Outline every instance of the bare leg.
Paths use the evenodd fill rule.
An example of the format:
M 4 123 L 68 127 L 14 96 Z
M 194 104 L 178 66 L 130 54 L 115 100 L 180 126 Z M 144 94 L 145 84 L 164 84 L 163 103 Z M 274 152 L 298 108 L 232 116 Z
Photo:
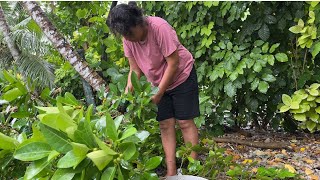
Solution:
M 165 176 L 172 176 L 177 174 L 176 169 L 176 156 L 175 158 L 176 150 L 176 143 L 175 120 L 174 118 L 170 118 L 159 122 L 160 123 L 160 127 L 162 144 L 164 149 L 166 162 L 167 168 L 167 175 Z
M 185 143 L 190 142 L 193 146 L 197 144 L 198 144 L 198 130 L 193 120 L 178 120 L 178 122 L 182 132 L 184 140 Z M 197 154 L 196 152 L 192 152 L 191 155 L 192 158 L 197 159 Z

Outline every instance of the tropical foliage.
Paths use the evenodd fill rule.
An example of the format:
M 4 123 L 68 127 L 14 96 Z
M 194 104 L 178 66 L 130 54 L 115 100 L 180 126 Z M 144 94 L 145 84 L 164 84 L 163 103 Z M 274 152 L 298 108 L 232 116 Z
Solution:
M 150 97 L 158 91 L 143 77 L 139 80 L 134 73 L 131 78 L 135 91 L 125 95 L 124 90 L 127 81 L 128 63 L 124 58 L 121 39 L 111 34 L 105 22 L 112 2 L 64 2 L 38 2 L 55 28 L 71 45 L 75 53 L 84 52 L 82 57 L 91 69 L 102 77 L 109 87 L 109 92 L 105 92 L 103 88 L 93 93 L 96 106 L 86 104 L 83 80 L 72 64 L 65 60 L 46 37 L 39 26 L 29 15 L 20 3 L 10 2 L 1 2 L 6 22 L 9 26 L 10 38 L 21 54 L 18 61 L 14 60 L 2 33 L 0 33 L 0 62 L 1 66 L 0 81 L 0 179 L 134 179 L 157 179 L 156 168 L 163 166 L 164 155 L 159 138 L 160 131 L 155 118 L 156 106 L 151 103 Z M 179 148 L 176 156 L 183 162 L 189 162 L 186 167 L 181 167 L 184 173 L 202 176 L 210 179 L 219 177 L 233 179 L 245 177 L 256 179 L 281 179 L 298 178 L 296 174 L 283 169 L 260 167 L 257 172 L 252 172 L 242 164 L 238 164 L 211 140 L 212 135 L 221 135 L 226 127 L 249 127 L 256 130 L 283 130 L 295 132 L 299 127 L 312 133 L 320 130 L 320 77 L 319 73 L 320 31 L 320 4 L 316 2 L 230 2 L 139 2 L 146 15 L 154 15 L 162 17 L 168 21 L 176 31 L 182 44 L 192 53 L 195 59 L 200 89 L 200 104 L 201 116 L 195 120 L 201 131 L 201 141 L 200 146 L 183 145 L 181 137 L 178 141 Z M 203 159 L 195 160 L 188 156 L 194 150 L 204 155 Z M 128 105 L 124 114 L 118 113 L 118 106 Z

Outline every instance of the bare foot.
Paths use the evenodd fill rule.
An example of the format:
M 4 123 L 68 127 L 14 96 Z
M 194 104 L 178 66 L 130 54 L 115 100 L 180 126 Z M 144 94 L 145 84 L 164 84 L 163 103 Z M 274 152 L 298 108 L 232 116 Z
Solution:
M 167 172 L 166 176 L 173 176 L 177 174 L 176 166 L 176 162 L 174 161 L 167 161 L 166 165 L 167 163 Z

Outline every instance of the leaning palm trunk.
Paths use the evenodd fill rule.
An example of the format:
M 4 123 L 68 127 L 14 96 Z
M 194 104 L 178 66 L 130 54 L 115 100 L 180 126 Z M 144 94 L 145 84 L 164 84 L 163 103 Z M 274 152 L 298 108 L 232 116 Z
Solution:
M 13 58 L 17 62 L 20 56 L 20 53 L 15 44 L 11 39 L 10 36 L 10 30 L 9 26 L 6 21 L 3 9 L 2 8 L 0 4 L 0 29 L 2 32 L 5 40 Z
M 23 6 L 29 14 L 35 21 L 43 31 L 48 38 L 53 44 L 54 46 L 63 57 L 68 60 L 75 69 L 95 90 L 99 90 L 101 87 L 105 86 L 107 92 L 110 89 L 106 85 L 105 81 L 99 76 L 96 72 L 89 68 L 88 64 L 79 56 L 77 52 L 73 50 L 70 44 L 57 30 L 53 25 L 44 12 L 36 2 L 32 1 L 25 1 L 21 2 Z

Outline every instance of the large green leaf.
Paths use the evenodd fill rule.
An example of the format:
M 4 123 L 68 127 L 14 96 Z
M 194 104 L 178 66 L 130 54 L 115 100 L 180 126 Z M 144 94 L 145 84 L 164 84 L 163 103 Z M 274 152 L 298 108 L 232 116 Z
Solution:
M 101 179 L 106 180 L 113 180 L 116 172 L 116 168 L 114 167 L 108 167 L 103 173 L 101 177 Z
M 17 88 L 14 88 L 6 92 L 2 95 L 3 99 L 9 102 L 10 102 L 16 99 L 22 95 L 24 94 Z
M 16 78 L 9 73 L 5 70 L 2 70 L 2 72 L 4 76 L 5 79 L 11 83 L 13 83 L 17 81 Z
M 51 178 L 51 180 L 72 180 L 75 175 L 75 173 L 73 169 L 57 169 L 54 174 Z
M 264 23 L 260 29 L 259 28 L 258 34 L 261 39 L 265 41 L 269 39 L 268 38 L 270 37 L 270 32 L 269 27 L 265 24 Z
M 87 153 L 89 150 L 89 149 L 86 145 L 77 143 L 72 143 L 73 149 L 74 150 L 69 151 L 66 155 L 59 160 L 57 166 L 59 168 L 68 168 L 72 167 L 74 168 L 79 164 L 86 158 Z
M 312 57 L 314 58 L 319 54 L 320 50 L 320 41 L 318 42 L 313 45 L 312 52 Z
M 97 137 L 95 135 L 95 139 L 99 147 L 100 148 L 106 152 L 107 154 L 114 155 L 118 153 L 113 150 L 102 141 Z
M 260 61 L 258 61 L 254 64 L 253 69 L 255 72 L 260 72 L 262 69 L 262 65 L 258 62 Z
M 280 62 L 287 62 L 288 60 L 288 56 L 284 53 L 277 53 L 275 56 L 276 60 L 278 60 Z
M 299 109 L 299 102 L 297 101 L 292 101 L 290 108 L 293 109 Z
M 116 141 L 118 138 L 118 136 L 116 128 L 115 123 L 110 114 L 108 113 L 106 113 L 106 133 L 108 137 L 114 141 Z
M 134 143 L 130 142 L 126 142 L 128 143 L 124 143 L 120 144 L 120 148 L 123 153 L 123 159 L 127 161 L 132 158 L 135 154 L 137 150 L 137 149 Z
M 89 11 L 85 8 L 83 9 L 78 9 L 76 13 L 76 15 L 79 19 L 84 18 L 87 16 L 88 12 Z
M 59 107 L 42 107 L 36 106 L 36 108 L 40 110 L 46 112 L 44 113 L 51 114 L 58 113 L 60 112 L 58 108 Z M 63 109 L 67 112 L 73 110 L 74 108 L 70 106 L 63 106 Z
M 79 103 L 78 101 L 71 93 L 67 92 L 65 94 L 65 99 L 68 104 L 76 106 L 80 104 Z
M 41 142 L 30 142 L 32 143 L 25 144 L 20 147 L 17 148 L 14 154 L 14 158 L 23 161 L 32 161 L 41 159 L 48 156 L 51 152 L 52 150 L 48 143 Z
M 82 119 L 79 123 L 77 130 L 74 133 L 74 137 L 76 142 L 81 143 L 86 145 L 90 148 L 92 148 L 96 147 L 96 144 L 94 136 L 92 130 L 88 121 L 84 119 Z
M 118 166 L 118 171 L 117 172 L 118 176 L 117 179 L 120 180 L 124 180 L 123 174 L 122 173 L 121 168 L 122 167 Z
M 320 84 L 318 83 L 312 83 L 314 84 L 310 85 L 310 88 L 313 89 L 318 89 L 320 86 Z
M 294 114 L 294 118 L 299 121 L 306 121 L 306 116 L 303 112 L 302 114 Z
M 89 106 L 87 110 L 85 118 L 87 122 L 88 120 L 89 124 L 91 120 L 90 117 L 92 116 L 93 108 L 93 104 L 89 105 Z
M 28 179 L 32 179 L 51 163 L 51 161 L 48 161 L 47 158 L 43 158 L 43 159 L 38 160 L 31 163 L 27 168 L 25 173 L 24 178 L 30 180 Z
M 147 171 L 155 169 L 160 164 L 162 160 L 162 157 L 158 156 L 154 157 L 153 157 L 148 160 L 147 161 L 145 165 L 145 170 Z
M 37 116 L 40 121 L 44 124 L 52 128 L 59 130 L 59 128 L 57 124 L 58 115 L 60 114 L 56 113 L 54 114 L 41 114 Z
M 43 124 L 40 124 L 40 127 L 41 131 L 45 137 L 50 146 L 55 150 L 61 153 L 66 153 L 72 150 L 72 146 L 70 142 L 68 140 L 68 136 L 64 133 L 48 126 Z
M 310 95 L 314 96 L 318 96 L 319 94 L 319 90 L 317 89 L 310 89 L 309 91 Z
M 313 111 L 309 111 L 308 114 L 308 116 L 312 121 L 317 122 L 319 118 L 319 114 L 317 114 L 317 113 Z
M 266 93 L 267 92 L 269 88 L 269 84 L 268 83 L 264 81 L 260 81 L 259 83 L 258 90 L 262 93 Z
M 280 112 L 282 113 L 288 111 L 290 108 L 290 106 L 284 105 L 280 107 Z
M 310 95 L 307 97 L 307 101 L 313 101 L 317 98 L 314 96 Z
M 262 79 L 265 81 L 269 82 L 273 82 L 277 80 L 276 79 L 272 74 L 266 74 L 266 73 L 262 75 Z
M 307 129 L 311 132 L 313 132 L 317 124 L 315 122 L 311 121 L 307 121 L 306 124 Z
M 236 95 L 236 87 L 231 83 L 233 82 L 231 82 L 227 83 L 224 87 L 224 92 L 230 97 L 232 97 Z
M 269 43 L 267 42 L 261 47 L 263 48 L 261 48 L 263 53 L 267 53 L 269 48 Z
M 114 121 L 116 128 L 117 131 L 119 127 L 124 118 L 124 115 L 119 115 L 121 116 L 116 117 Z
M 59 113 L 57 117 L 57 127 L 64 132 L 68 132 L 68 130 L 73 129 L 75 130 L 77 126 L 76 124 L 68 114 L 64 113 Z
M 259 83 L 260 82 L 258 78 L 255 78 L 251 84 L 251 88 L 249 88 L 253 91 L 258 87 Z
M 145 130 L 141 131 L 140 130 L 137 134 L 136 132 L 136 136 L 141 140 L 139 141 L 144 141 L 145 139 L 149 137 L 150 133 L 147 131 L 143 131 Z
M 254 46 L 260 46 L 264 44 L 265 42 L 261 40 L 257 40 L 254 42 Z
M 274 44 L 270 47 L 269 52 L 272 53 L 276 50 L 275 49 L 279 47 L 280 43 L 275 43 L 277 44 Z
M 297 34 L 301 32 L 302 31 L 302 27 L 301 27 L 297 25 L 295 26 L 293 26 L 289 28 L 289 32 L 290 31 L 293 33 Z
M 0 149 L 11 150 L 16 148 L 16 147 L 19 143 L 18 141 L 13 138 L 10 137 L 5 135 L 4 134 L 0 132 Z
M 132 127 L 127 128 L 123 134 L 122 135 L 120 139 L 119 140 L 119 141 L 127 138 L 135 134 L 136 132 L 137 134 L 137 132 L 136 128 L 135 128 L 131 126 Z
M 136 73 L 133 71 L 132 70 L 131 77 L 131 82 L 134 88 L 134 90 L 138 92 L 139 93 L 142 91 L 141 86 L 141 85 L 138 78 Z
M 285 105 L 290 106 L 291 106 L 292 100 L 290 96 L 285 94 L 283 94 L 282 97 L 282 101 Z
M 96 166 L 97 166 L 100 171 L 104 169 L 112 160 L 113 158 L 113 156 L 108 154 L 104 151 L 102 150 L 97 150 L 99 151 L 94 151 L 88 154 L 87 153 L 87 157 L 91 159 Z
M 60 153 L 54 150 L 52 150 L 48 156 L 48 161 L 50 161 L 54 159 L 58 156 L 60 155 Z

